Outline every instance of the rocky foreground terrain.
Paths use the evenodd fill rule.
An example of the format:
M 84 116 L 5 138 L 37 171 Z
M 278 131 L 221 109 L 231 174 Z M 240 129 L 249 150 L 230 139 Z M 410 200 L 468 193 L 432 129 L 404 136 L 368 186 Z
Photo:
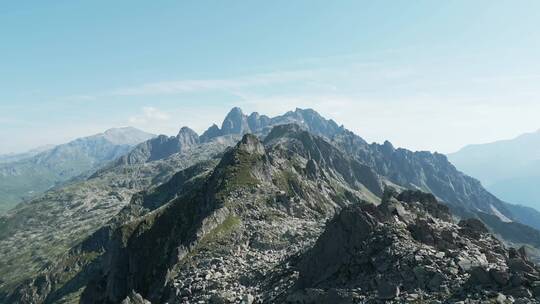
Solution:
M 86 180 L 57 190 L 22 206 L 0 221 L 0 239 L 3 257 L 12 259 L 10 265 L 0 264 L 0 270 L 10 270 L 0 285 L 5 303 L 367 303 L 389 302 L 438 303 L 534 303 L 540 295 L 540 272 L 533 260 L 536 246 L 540 246 L 540 232 L 519 222 L 509 206 L 484 190 L 477 181 L 457 171 L 443 155 L 395 149 L 391 144 L 368 144 L 358 136 L 311 110 L 297 110 L 274 118 L 253 114 L 246 116 L 236 107 L 225 119 L 221 128 L 214 125 L 201 136 L 184 127 L 176 137 L 160 136 L 141 144 L 109 166 L 98 170 Z M 46 229 L 52 221 L 61 233 Z M 74 197 L 64 197 L 69 189 L 78 191 Z M 33 267 L 31 273 L 22 270 L 27 264 Z M 26 225 L 16 225 L 26 219 Z

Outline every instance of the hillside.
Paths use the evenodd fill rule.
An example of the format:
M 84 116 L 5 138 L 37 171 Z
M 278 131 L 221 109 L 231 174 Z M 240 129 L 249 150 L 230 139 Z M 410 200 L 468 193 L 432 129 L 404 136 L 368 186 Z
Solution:
M 540 272 L 526 257 L 525 252 L 506 248 L 479 220 L 474 219 L 453 223 L 449 208 L 438 203 L 434 196 L 418 191 L 390 190 L 388 181 L 321 138 L 292 125 L 275 126 L 263 142 L 249 133 L 232 149 L 228 149 L 217 162 L 206 162 L 179 172 L 161 186 L 134 198 L 109 223 L 76 246 L 39 276 L 21 286 L 9 297 L 8 302 L 31 303 L 72 302 L 80 297 L 81 303 L 117 303 L 121 302 L 184 303 L 190 302 L 339 303 L 347 301 L 409 300 L 492 299 L 510 296 L 526 302 L 539 293 L 531 279 Z M 514 277 L 524 276 L 528 278 L 514 285 Z
M 435 244 L 430 239 L 443 234 L 444 226 L 458 234 L 450 250 L 457 250 L 465 241 L 468 258 L 491 247 L 502 248 L 495 264 L 477 264 L 503 270 L 514 255 L 505 246 L 529 245 L 530 260 L 536 258 L 536 248 L 540 248 L 540 232 L 519 222 L 525 212 L 501 201 L 484 189 L 478 181 L 460 172 L 442 155 L 396 148 L 391 143 L 369 144 L 360 137 L 314 111 L 298 109 L 272 118 L 254 113 L 247 116 L 235 107 L 225 118 L 220 128 L 215 124 L 200 136 L 185 126 L 176 136 L 159 136 L 142 143 L 84 180 L 49 191 L 44 196 L 21 205 L 0 219 L 1 272 L 11 274 L 0 281 L 0 289 L 8 303 L 71 303 L 80 300 L 84 303 L 117 303 L 122 301 L 183 302 L 206 301 L 215 296 L 226 302 L 245 297 L 273 302 L 300 297 L 309 303 L 310 291 L 299 289 L 303 262 L 325 229 L 325 222 L 351 206 L 365 206 L 353 213 L 369 214 L 386 203 L 392 197 L 403 203 L 423 203 L 425 207 L 407 207 L 395 223 L 386 216 L 373 219 L 376 225 L 412 226 L 407 230 L 380 231 L 392 238 L 392 233 L 402 233 L 411 251 Z M 483 222 L 482 242 L 478 243 L 454 224 L 457 218 Z M 462 284 L 470 275 L 468 267 L 457 274 L 460 279 L 453 288 L 465 288 Z M 450 294 L 433 294 L 434 290 L 426 290 L 426 299 L 446 299 Z M 427 236 L 413 236 L 424 228 L 436 231 Z M 362 294 L 369 300 L 376 296 L 376 288 Z M 533 283 L 515 286 L 533 293 Z M 311 283 L 302 288 L 319 289 L 311 278 Z M 475 298 L 487 298 L 486 294 L 474 294 Z M 465 296 L 465 292 L 451 295 L 457 298 Z M 428 250 L 424 255 L 434 255 L 438 252 Z M 456 259 L 456 251 L 445 253 Z M 405 213 L 419 214 L 409 218 Z M 215 264 L 210 273 L 207 268 Z
M 65 144 L 59 145 L 36 154 L 17 157 L 15 161 L 0 163 L 0 212 L 4 212 L 23 200 L 27 200 L 86 172 L 94 170 L 128 152 L 135 145 L 154 136 L 134 128 L 119 128 L 108 130 L 102 133 L 87 137 L 77 139 Z

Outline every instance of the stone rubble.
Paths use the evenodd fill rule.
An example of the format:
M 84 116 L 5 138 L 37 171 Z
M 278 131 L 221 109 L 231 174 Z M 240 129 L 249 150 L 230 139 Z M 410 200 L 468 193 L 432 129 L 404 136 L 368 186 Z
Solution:
M 431 303 L 540 303 L 540 269 L 527 259 L 524 249 L 508 249 L 488 231 L 481 221 L 474 219 L 465 220 L 456 225 L 451 220 L 448 212 L 441 204 L 437 212 L 429 211 L 432 201 L 418 201 L 400 202 L 399 195 L 374 208 L 368 205 L 347 207 L 330 222 L 325 231 L 300 265 L 299 288 L 287 298 L 292 303 L 358 303 L 383 301 L 397 303 L 416 301 L 427 301 Z M 328 294 L 337 289 L 341 289 L 341 295 L 328 301 L 312 300 L 313 289 L 318 289 L 320 294 Z M 339 238 L 340 233 L 349 238 L 347 243 Z M 335 252 L 343 252 L 342 257 L 336 257 Z M 406 191 L 408 195 L 413 195 L 415 191 Z M 317 270 L 313 269 L 310 265 L 318 265 Z

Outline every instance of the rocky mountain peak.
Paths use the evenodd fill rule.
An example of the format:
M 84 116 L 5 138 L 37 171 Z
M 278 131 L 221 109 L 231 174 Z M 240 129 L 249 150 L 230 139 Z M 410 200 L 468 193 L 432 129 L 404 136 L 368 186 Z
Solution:
M 395 149 L 393 145 L 390 141 L 386 140 L 385 140 L 382 146 L 384 150 L 385 150 L 389 153 L 391 153 L 395 151 Z
M 260 115 L 259 113 L 255 112 L 254 112 L 249 115 L 247 119 L 249 127 L 250 128 L 252 132 L 264 130 L 263 129 L 268 126 L 271 120 L 268 116 L 264 115 Z
M 127 163 L 128 164 L 142 163 L 152 161 L 160 160 L 177 153 L 184 152 L 196 146 L 200 143 L 200 139 L 197 133 L 188 127 L 182 127 L 177 135 L 178 136 L 172 136 L 160 135 L 138 145 L 126 155 L 117 160 L 117 164 Z
M 341 127 L 335 122 L 331 119 L 327 119 L 321 116 L 319 113 L 312 109 L 304 109 L 296 108 L 294 112 L 289 112 L 282 116 L 292 118 L 294 122 L 302 125 L 309 131 L 317 135 L 326 137 L 331 138 L 338 134 L 343 132 L 344 128 Z
M 197 133 L 191 129 L 187 127 L 182 127 L 179 132 L 176 138 L 177 138 L 179 145 L 179 151 L 183 151 L 198 144 L 199 144 L 199 137 Z
M 299 124 L 297 124 L 291 123 L 287 124 L 278 125 L 272 128 L 270 132 L 265 138 L 265 143 L 268 143 L 279 138 L 290 137 L 302 131 L 302 129 Z
M 234 107 L 227 115 L 224 120 L 222 124 L 221 131 L 224 134 L 243 134 L 249 132 L 250 130 L 247 119 L 247 116 L 243 114 L 242 110 L 238 107 Z
M 295 108 L 294 113 L 302 117 L 307 118 L 314 118 L 318 119 L 327 120 L 324 118 L 317 112 L 313 109 L 309 108 L 304 109 L 300 108 L 296 107 L 298 108 Z
M 259 141 L 258 137 L 252 134 L 245 134 L 237 146 L 237 148 L 252 154 L 257 154 L 261 155 L 265 153 L 264 147 L 260 140 Z
M 266 134 L 272 127 L 280 125 L 293 123 L 301 126 L 305 129 L 317 135 L 331 138 L 337 134 L 346 130 L 342 127 L 340 127 L 332 120 L 327 120 L 312 109 L 302 109 L 298 108 L 294 111 L 290 111 L 282 115 L 270 118 L 270 117 L 254 112 L 248 116 L 244 114 L 240 108 L 234 107 L 227 115 L 223 121 L 221 129 L 217 126 L 213 125 L 201 135 L 201 142 L 205 142 L 219 136 L 234 134 L 241 135 L 247 133 L 262 134 Z
M 206 142 L 214 138 L 222 135 L 222 133 L 220 129 L 216 124 L 212 124 L 200 137 L 200 141 L 202 142 Z
M 119 128 L 112 128 L 107 130 L 101 134 L 98 134 L 110 142 L 117 145 L 135 145 L 151 138 L 155 136 L 155 135 L 142 131 L 133 127 L 121 127 Z
M 265 148 L 257 137 L 252 134 L 245 134 L 239 142 L 233 147 L 228 149 L 224 154 L 219 163 L 216 167 L 210 179 L 210 185 L 212 192 L 219 193 L 223 195 L 238 188 L 252 187 L 264 181 L 269 179 L 268 165 Z

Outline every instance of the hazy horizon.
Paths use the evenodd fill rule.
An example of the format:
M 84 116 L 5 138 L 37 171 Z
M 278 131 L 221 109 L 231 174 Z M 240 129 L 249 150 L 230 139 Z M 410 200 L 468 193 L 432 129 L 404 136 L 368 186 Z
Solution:
M 532 1 L 506 2 L 477 1 L 429 2 L 387 1 L 371 2 L 345 1 L 328 8 L 323 1 L 309 1 L 261 3 L 216 3 L 213 10 L 198 2 L 171 2 L 135 4 L 129 1 L 74 3 L 57 1 L 52 3 L 6 4 L 0 11 L 0 33 L 5 40 L 0 48 L 3 88 L 0 92 L 0 154 L 24 151 L 47 144 L 58 144 L 120 126 L 132 126 L 151 133 L 173 135 L 185 124 L 200 133 L 212 123 L 219 124 L 231 107 L 240 106 L 246 114 L 255 111 L 269 115 L 278 115 L 297 107 L 314 109 L 327 118 L 331 118 L 371 142 L 391 141 L 394 145 L 410 149 L 451 153 L 467 145 L 513 138 L 539 129 L 540 90 L 537 86 L 540 49 L 540 19 L 536 16 L 540 3 Z

